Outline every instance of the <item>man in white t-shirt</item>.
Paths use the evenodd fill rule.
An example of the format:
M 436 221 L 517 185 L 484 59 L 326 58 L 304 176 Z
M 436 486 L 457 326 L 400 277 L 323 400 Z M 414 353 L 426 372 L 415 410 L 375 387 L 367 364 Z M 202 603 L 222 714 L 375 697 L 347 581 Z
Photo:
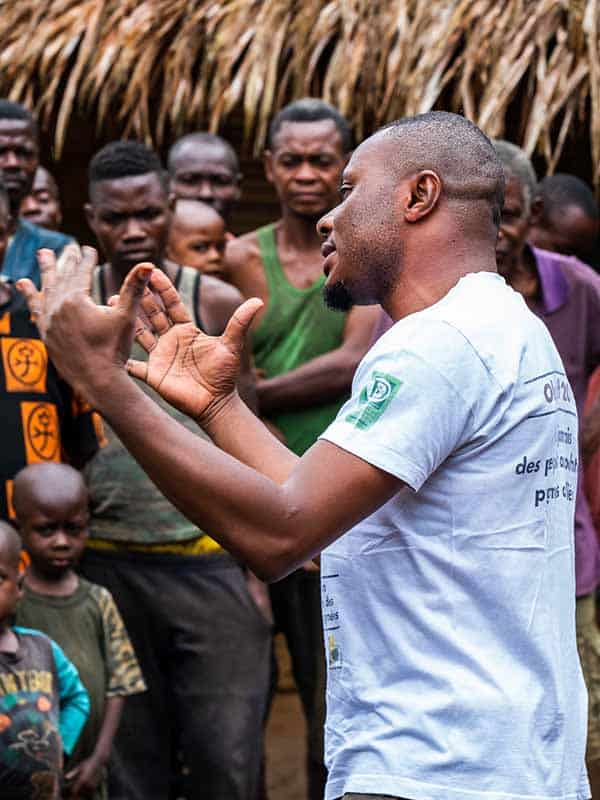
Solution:
M 341 204 L 321 220 L 327 301 L 340 308 L 379 301 L 396 324 L 372 347 L 355 373 L 352 396 L 323 436 L 301 459 L 292 454 L 247 411 L 233 390 L 244 334 L 261 301 L 250 300 L 236 312 L 223 336 L 214 340 L 196 331 L 165 274 L 141 264 L 130 274 L 111 310 L 97 310 L 85 294 L 95 255 L 71 253 L 56 269 L 52 253 L 42 254 L 47 292 L 39 296 L 30 283 L 23 286 L 55 362 L 71 382 L 98 408 L 161 490 L 198 525 L 216 532 L 221 544 L 261 575 L 274 581 L 322 550 L 322 604 L 328 662 L 327 799 L 378 796 L 418 800 L 586 800 L 590 795 L 585 768 L 586 697 L 575 642 L 573 515 L 577 469 L 577 414 L 563 366 L 546 328 L 495 272 L 495 244 L 503 193 L 502 168 L 488 139 L 473 125 L 457 115 L 433 112 L 392 124 L 363 143 L 354 153 L 343 175 Z M 188 433 L 156 406 L 128 379 L 126 371 L 144 380 L 206 428 L 217 448 Z M 147 363 L 125 362 L 138 307 L 137 340 L 151 353 Z

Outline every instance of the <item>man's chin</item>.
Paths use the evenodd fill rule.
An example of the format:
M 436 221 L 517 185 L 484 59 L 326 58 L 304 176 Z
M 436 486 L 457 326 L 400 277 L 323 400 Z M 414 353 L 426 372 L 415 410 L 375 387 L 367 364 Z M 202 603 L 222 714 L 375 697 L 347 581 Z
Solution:
M 329 286 L 325 285 L 323 289 L 323 295 L 324 301 L 328 308 L 335 311 L 347 312 L 353 307 L 354 303 L 352 296 L 343 281 L 337 281 Z

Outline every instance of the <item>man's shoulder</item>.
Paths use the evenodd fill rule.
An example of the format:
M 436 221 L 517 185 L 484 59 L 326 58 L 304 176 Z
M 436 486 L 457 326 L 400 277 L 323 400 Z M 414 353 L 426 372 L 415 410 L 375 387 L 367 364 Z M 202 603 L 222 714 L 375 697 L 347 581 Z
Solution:
M 226 259 L 228 263 L 236 266 L 245 266 L 249 263 L 256 264 L 262 263 L 261 253 L 258 233 L 261 228 L 232 239 L 227 243 L 226 252 Z
M 201 298 L 203 295 L 211 303 L 217 303 L 223 307 L 228 306 L 234 311 L 243 301 L 243 297 L 240 291 L 234 286 L 215 276 L 204 274 L 201 279 Z
M 575 257 L 538 248 L 533 248 L 537 260 L 543 259 L 548 264 L 561 270 L 571 285 L 589 287 L 597 292 L 600 292 L 600 275 L 589 265 Z
M 73 241 L 72 237 L 60 232 L 51 230 L 34 224 L 26 220 L 19 219 L 19 227 L 22 233 L 29 238 L 35 238 L 38 243 L 38 248 L 46 248 L 54 250 L 60 250 L 67 244 Z

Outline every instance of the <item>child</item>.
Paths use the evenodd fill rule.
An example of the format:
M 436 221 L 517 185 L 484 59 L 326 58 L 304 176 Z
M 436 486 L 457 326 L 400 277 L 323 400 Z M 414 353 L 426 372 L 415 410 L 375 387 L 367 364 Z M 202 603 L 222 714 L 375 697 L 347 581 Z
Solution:
M 204 273 L 222 278 L 222 269 L 227 238 L 225 223 L 223 219 L 214 208 L 200 201 L 183 199 L 178 199 L 176 203 L 171 224 L 167 249 L 168 258 L 179 264 L 195 268 Z
M 21 547 L 19 536 L 8 523 L 0 521 L 0 796 L 5 800 L 59 800 L 62 771 L 63 752 L 70 754 L 86 721 L 89 710 L 89 699 L 75 668 L 57 645 L 41 632 L 11 626 L 16 607 L 23 594 L 23 577 L 19 570 Z
M 31 561 L 25 577 L 24 596 L 17 613 L 18 623 L 37 627 L 59 642 L 78 669 L 91 701 L 90 717 L 67 767 L 68 797 L 92 796 L 96 800 L 107 797 L 104 775 L 114 736 L 119 724 L 125 697 L 145 690 L 143 679 L 129 639 L 111 595 L 108 591 L 79 577 L 74 569 L 83 551 L 88 533 L 88 495 L 81 474 L 67 464 L 46 463 L 29 465 L 15 477 L 13 501 L 23 545 Z

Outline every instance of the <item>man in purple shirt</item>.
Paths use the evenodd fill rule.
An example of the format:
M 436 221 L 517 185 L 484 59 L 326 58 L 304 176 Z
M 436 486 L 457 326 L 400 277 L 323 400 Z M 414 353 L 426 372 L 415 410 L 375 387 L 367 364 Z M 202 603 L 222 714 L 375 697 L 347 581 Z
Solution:
M 595 368 L 600 365 L 600 277 L 588 266 L 574 257 L 531 247 L 527 242 L 532 216 L 539 215 L 541 199 L 537 192 L 537 179 L 530 160 L 523 150 L 508 142 L 495 140 L 494 147 L 504 167 L 506 180 L 505 199 L 497 245 L 498 270 L 512 287 L 521 293 L 530 309 L 546 323 L 564 364 L 580 417 L 583 411 L 588 381 Z M 600 635 L 595 620 L 594 594 L 600 582 L 600 546 L 583 488 L 582 474 L 580 468 L 575 515 L 575 560 L 577 599 L 577 627 L 579 651 L 589 696 L 589 714 L 587 760 L 593 797 L 600 789 Z

